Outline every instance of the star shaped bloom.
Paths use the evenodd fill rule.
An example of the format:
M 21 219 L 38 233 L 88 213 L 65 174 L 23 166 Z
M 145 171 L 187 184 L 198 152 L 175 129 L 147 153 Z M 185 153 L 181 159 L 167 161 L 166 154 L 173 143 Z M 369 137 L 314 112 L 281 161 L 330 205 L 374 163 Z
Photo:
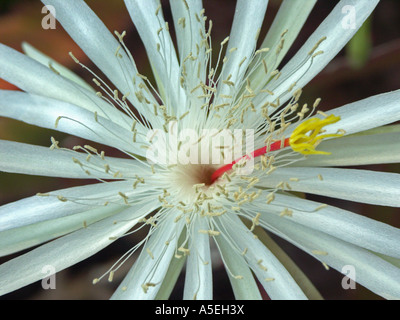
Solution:
M 313 285 L 260 227 L 264 228 L 297 246 L 328 266 L 340 271 L 347 265 L 354 266 L 357 282 L 385 298 L 400 298 L 400 269 L 394 265 L 400 257 L 398 228 L 335 207 L 297 197 L 290 193 L 296 191 L 370 204 L 396 207 L 400 205 L 399 174 L 339 168 L 344 166 L 399 162 L 398 126 L 384 126 L 400 119 L 400 91 L 381 94 L 323 113 L 313 113 L 318 106 L 320 98 L 312 106 L 299 105 L 301 89 L 332 60 L 351 38 L 377 5 L 378 1 L 341 0 L 295 55 L 281 70 L 277 68 L 305 22 L 316 1 L 284 0 L 275 20 L 260 48 L 255 47 L 268 4 L 267 0 L 238 0 L 230 37 L 221 42 L 217 63 L 212 62 L 211 21 L 206 18 L 200 0 L 170 1 L 177 42 L 176 50 L 158 0 L 126 0 L 125 4 L 145 46 L 155 77 L 155 86 L 140 73 L 124 41 L 125 32 L 112 35 L 84 1 L 43 0 L 43 4 L 55 6 L 58 21 L 114 86 L 111 87 L 93 72 L 94 88 L 25 43 L 25 55 L 0 44 L 0 77 L 21 88 L 23 92 L 0 90 L 0 115 L 43 127 L 57 130 L 118 149 L 128 157 L 123 159 L 108 156 L 102 151 L 88 144 L 65 150 L 53 137 L 51 148 L 0 140 L 0 170 L 8 172 L 69 178 L 98 179 L 99 183 L 38 194 L 0 207 L 0 254 L 5 255 L 36 247 L 0 266 L 0 293 L 4 294 L 43 278 L 43 265 L 52 265 L 57 272 L 85 259 L 117 240 L 145 226 L 149 227 L 148 235 L 93 282 L 97 282 L 107 275 L 110 282 L 120 266 L 140 248 L 141 253 L 112 297 L 116 299 L 147 299 L 168 297 L 184 265 L 186 269 L 184 299 L 212 299 L 212 271 L 211 246 L 213 242 L 224 263 L 236 297 L 240 299 L 261 299 L 257 281 L 273 299 L 321 298 Z M 232 145 L 223 140 L 217 147 L 222 155 L 217 162 L 213 162 L 211 138 L 224 130 L 249 130 L 253 138 L 248 141 L 252 148 L 240 147 L 240 157 L 224 161 Z M 343 28 L 343 9 L 350 5 L 356 12 L 355 28 Z M 174 161 L 176 155 L 181 160 L 198 149 L 204 158 L 201 163 Z M 192 134 L 180 136 L 186 129 L 197 137 L 190 144 L 181 137 L 192 138 Z M 71 57 L 88 72 L 92 72 L 70 53 Z M 176 143 L 171 143 L 173 134 L 178 135 Z M 242 171 L 250 163 L 250 171 Z

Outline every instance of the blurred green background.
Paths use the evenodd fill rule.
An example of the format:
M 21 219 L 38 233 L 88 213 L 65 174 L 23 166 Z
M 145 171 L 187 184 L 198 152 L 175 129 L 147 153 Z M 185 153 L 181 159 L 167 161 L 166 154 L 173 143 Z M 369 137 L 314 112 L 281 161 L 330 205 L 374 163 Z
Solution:
M 302 101 L 310 103 L 318 97 L 322 97 L 321 110 L 326 110 L 373 95 L 393 90 L 400 89 L 400 0 L 382 0 L 372 16 L 353 40 L 304 90 Z M 68 55 L 69 50 L 82 62 L 96 72 L 97 70 L 57 22 L 56 30 L 43 30 L 41 26 L 42 12 L 42 2 L 35 0 L 0 0 L 0 42 L 19 50 L 22 42 L 26 41 L 74 71 L 90 83 L 92 77 L 75 64 Z M 95 286 L 91 284 L 92 279 L 100 275 L 127 250 L 141 235 L 136 234 L 122 239 L 93 257 L 77 265 L 57 274 L 57 290 L 45 290 L 37 283 L 5 296 L 0 299 L 108 299 L 134 260 L 127 261 L 116 275 L 113 283 L 103 281 Z M 359 285 L 356 290 L 344 290 L 341 286 L 342 275 L 333 270 L 326 271 L 320 263 L 286 242 L 275 238 L 314 283 L 325 299 L 381 299 Z M 132 53 L 142 74 L 151 75 L 144 49 L 127 13 L 122 0 L 87 0 L 87 2 L 101 18 L 111 31 L 127 31 L 126 42 Z M 0 173 L 0 205 L 42 192 L 82 184 L 82 181 Z M 0 139 L 10 140 L 46 146 L 50 146 L 50 137 L 54 136 L 65 147 L 71 147 L 81 143 L 78 137 L 72 137 L 50 130 L 46 130 L 0 117 Z M 235 8 L 235 0 L 203 0 L 207 15 L 214 23 L 212 38 L 216 48 L 229 33 Z M 366 205 L 313 196 L 308 198 L 328 203 L 400 227 L 399 209 Z M 296 52 L 326 16 L 338 1 L 325 1 L 319 0 L 295 43 L 284 60 L 283 64 Z M 214 295 L 216 299 L 233 299 L 232 293 L 228 290 L 228 280 L 220 260 L 214 261 Z M 260 39 L 265 35 L 279 7 L 280 0 L 270 0 L 266 18 Z M 363 167 L 372 170 L 400 172 L 400 165 L 394 164 Z M 182 296 L 184 275 L 182 275 L 171 298 L 179 300 Z M 162 1 L 165 16 L 172 26 L 172 20 L 167 1 Z M 0 89 L 17 89 L 1 80 L 0 80 Z M 0 258 L 1 263 L 13 257 Z

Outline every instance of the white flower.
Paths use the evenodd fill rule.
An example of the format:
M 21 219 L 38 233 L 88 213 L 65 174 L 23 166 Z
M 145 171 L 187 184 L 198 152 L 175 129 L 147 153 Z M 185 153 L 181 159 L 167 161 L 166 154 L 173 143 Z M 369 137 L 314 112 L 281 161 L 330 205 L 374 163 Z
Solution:
M 186 262 L 184 298 L 212 299 L 212 267 L 210 243 L 214 241 L 225 265 L 236 297 L 242 299 L 256 299 L 261 297 L 255 277 L 273 299 L 319 298 L 319 294 L 289 258 L 260 230 L 260 226 L 298 246 L 324 264 L 340 271 L 346 265 L 355 266 L 357 282 L 385 298 L 400 298 L 400 269 L 390 262 L 400 258 L 398 229 L 351 212 L 293 196 L 289 192 L 296 191 L 383 206 L 400 206 L 400 174 L 337 168 L 343 166 L 398 162 L 400 158 L 398 126 L 381 127 L 400 119 L 400 91 L 381 94 L 309 118 L 320 99 L 311 107 L 297 105 L 301 90 L 345 45 L 377 5 L 378 1 L 342 0 L 290 61 L 278 72 L 278 66 L 296 37 L 316 1 L 285 0 L 260 49 L 256 51 L 256 41 L 268 4 L 266 0 L 238 0 L 231 35 L 222 44 L 218 62 L 211 61 L 213 48 L 210 38 L 212 23 L 205 17 L 200 0 L 170 1 L 178 47 L 176 52 L 157 0 L 125 0 L 126 6 L 146 48 L 155 75 L 157 90 L 139 71 L 123 41 L 124 33 L 113 36 L 83 1 L 43 0 L 44 4 L 55 6 L 58 20 L 75 41 L 116 87 L 110 88 L 94 74 L 97 93 L 79 78 L 26 44 L 26 56 L 0 44 L 0 77 L 20 87 L 24 92 L 0 90 L 0 115 L 47 128 L 51 128 L 116 148 L 125 153 L 130 159 L 112 158 L 88 145 L 64 150 L 53 137 L 50 149 L 16 142 L 0 140 L 0 170 L 9 172 L 70 178 L 97 179 L 100 183 L 39 194 L 0 207 L 0 254 L 6 255 L 41 244 L 36 248 L 0 266 L 0 293 L 4 294 L 43 278 L 43 265 L 52 265 L 58 272 L 94 254 L 124 235 L 146 225 L 151 226 L 148 236 L 130 250 L 105 273 L 111 280 L 118 267 L 142 245 L 142 252 L 112 298 L 119 299 L 167 298 L 179 274 Z M 249 175 L 236 174 L 242 162 L 214 174 L 224 164 L 150 164 L 145 160 L 147 149 L 155 146 L 148 139 L 149 130 L 163 132 L 210 129 L 254 129 L 254 150 L 260 152 L 274 145 L 276 150 L 263 155 L 254 153 L 254 171 Z M 343 6 L 353 6 L 356 13 L 355 29 L 344 29 L 341 23 Z

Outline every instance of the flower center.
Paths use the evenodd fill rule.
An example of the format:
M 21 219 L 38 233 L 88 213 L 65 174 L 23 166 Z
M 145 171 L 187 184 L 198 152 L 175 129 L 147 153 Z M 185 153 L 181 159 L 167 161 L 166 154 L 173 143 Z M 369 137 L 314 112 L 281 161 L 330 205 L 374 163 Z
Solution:
M 187 200 L 191 200 L 198 194 L 200 190 L 207 194 L 209 191 L 209 187 L 213 184 L 212 178 L 212 174 L 217 169 L 217 165 L 207 164 L 192 164 L 182 165 L 180 164 L 175 167 L 171 169 L 169 177 L 172 189 Z

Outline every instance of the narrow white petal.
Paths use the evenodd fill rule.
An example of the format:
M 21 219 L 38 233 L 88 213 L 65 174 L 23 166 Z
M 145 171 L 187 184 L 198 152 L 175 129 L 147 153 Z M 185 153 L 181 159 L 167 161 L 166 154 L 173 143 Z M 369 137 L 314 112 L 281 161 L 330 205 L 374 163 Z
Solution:
M 333 114 L 341 117 L 341 120 L 336 123 L 326 127 L 327 133 L 335 132 L 339 129 L 344 129 L 347 134 L 355 133 L 378 127 L 395 122 L 400 120 L 400 90 L 399 90 L 377 95 L 337 108 L 331 110 L 326 114 Z
M 224 63 L 220 78 L 223 80 L 227 79 L 230 74 L 231 76 L 230 81 L 236 83 L 236 87 L 240 81 L 241 82 L 249 64 L 250 64 L 253 53 L 256 47 L 257 39 L 259 31 L 262 25 L 267 8 L 268 0 L 252 0 L 249 4 L 249 0 L 238 0 L 236 6 L 234 20 L 230 34 L 226 57 L 229 59 Z M 222 84 L 218 89 L 220 94 L 231 94 L 232 87 Z
M 177 35 L 177 42 L 179 50 L 179 56 L 181 61 L 191 53 L 194 54 L 196 51 L 196 44 L 200 45 L 202 38 L 201 38 L 199 30 L 204 30 L 204 24 L 200 21 L 197 20 L 196 15 L 200 18 L 200 13 L 203 8 L 202 0 L 186 0 L 188 7 L 186 7 L 185 1 L 171 1 L 170 4 L 173 17 L 174 21 L 174 25 L 175 31 Z
M 145 199 L 151 196 L 147 195 L 148 189 L 139 188 L 132 190 L 132 182 L 128 181 L 117 181 L 115 182 L 101 183 L 59 190 L 51 192 L 45 195 L 39 196 L 38 195 L 7 204 L 0 207 L 0 231 L 16 228 L 44 221 L 63 217 L 95 208 L 101 207 L 108 201 L 110 206 L 115 204 L 120 205 L 124 205 L 124 201 L 118 193 L 122 191 L 125 195 L 133 197 L 137 194 L 141 199 Z M 63 200 L 64 198 L 68 201 L 61 201 L 59 197 Z
M 65 67 L 48 56 L 38 50 L 28 43 L 23 41 L 22 48 L 25 54 L 35 60 L 39 62 L 47 67 L 52 68 L 56 71 L 62 76 L 72 81 L 86 89 L 90 91 L 95 92 L 92 86 L 91 86 L 84 80 L 75 73 L 69 69 Z
M 257 284 L 251 271 L 246 261 L 243 256 L 234 250 L 232 248 L 231 244 L 221 236 L 216 236 L 215 241 L 219 250 L 233 290 L 236 300 L 261 300 L 262 298 Z
M 86 54 L 99 68 L 119 90 L 123 95 L 130 93 L 127 100 L 131 101 L 140 112 L 148 114 L 138 101 L 134 92 L 139 91 L 138 85 L 144 82 L 137 74 L 138 72 L 132 57 L 122 49 L 118 49 L 122 46 L 102 22 L 84 1 L 43 0 L 43 4 L 54 6 L 57 14 L 57 19 L 72 38 Z M 144 91 L 141 92 L 149 100 L 155 103 L 155 99 Z
M 0 232 L 0 241 L 1 245 L 0 250 L 0 256 L 4 256 L 13 253 L 35 246 L 77 230 L 89 226 L 94 223 L 115 214 L 119 213 L 125 207 L 109 206 L 104 206 L 94 209 L 93 209 L 72 215 L 52 220 L 45 221 L 30 225 Z
M 171 261 L 168 270 L 155 298 L 155 300 L 168 300 L 176 284 L 181 273 L 186 262 L 186 257 L 182 257 L 181 259 L 171 259 Z
M 70 103 L 93 112 L 97 112 L 100 115 L 106 116 L 113 121 L 129 129 L 131 125 L 129 119 L 121 113 L 87 89 L 57 74 L 44 65 L 21 53 L 0 43 L 0 77 L 22 89 L 27 92 L 43 96 Z
M 0 167 L 1 171 L 16 173 L 38 175 L 69 178 L 102 179 L 121 179 L 136 178 L 138 174 L 142 177 L 147 177 L 150 173 L 150 168 L 146 164 L 136 160 L 104 156 L 92 153 L 90 159 L 87 153 L 64 149 L 52 149 L 45 147 L 32 145 L 9 141 L 0 140 Z
M 261 212 L 261 216 L 273 214 L 279 217 L 286 208 L 292 211 L 290 216 L 284 215 L 281 219 L 287 219 L 305 226 L 330 235 L 363 248 L 394 257 L 400 258 L 400 251 L 399 247 L 400 239 L 400 229 L 396 228 L 384 223 L 338 208 L 331 206 L 324 206 L 323 208 L 321 203 L 282 194 L 275 194 L 275 200 L 266 206 L 264 201 L 258 203 L 263 207 L 263 211 L 258 208 L 257 212 Z
M 320 168 L 309 168 L 286 167 L 279 168 L 260 182 L 260 186 L 269 187 L 273 188 L 283 181 L 289 183 L 290 187 L 293 191 L 298 191 L 364 203 L 396 207 L 400 205 L 400 191 L 399 187 L 400 179 L 400 174 L 362 170 L 350 169 Z M 290 181 L 293 178 L 299 181 Z
M 232 250 L 236 250 L 243 253 L 247 262 L 268 294 L 273 299 L 307 299 L 302 291 L 289 273 L 272 253 L 257 239 L 253 235 L 244 225 L 237 216 L 229 216 L 224 215 L 218 219 L 217 225 L 222 235 L 231 241 L 232 246 Z
M 201 12 L 203 8 L 202 1 L 200 0 L 187 0 L 185 1 L 170 1 L 171 9 L 174 21 L 174 25 L 179 52 L 180 63 L 182 68 L 185 67 L 186 71 L 186 79 L 185 84 L 189 92 L 199 84 L 199 80 L 206 84 L 207 71 L 205 50 L 206 52 L 206 46 L 203 42 L 206 34 L 205 25 Z M 197 58 L 195 59 L 186 59 L 190 56 Z
M 122 235 L 134 226 L 140 218 L 144 216 L 154 209 L 154 205 L 150 203 L 146 203 L 145 205 L 141 204 L 129 208 L 115 216 L 110 217 L 94 224 L 89 228 L 79 230 L 44 245 L 16 258 L 5 263 L 0 266 L 0 295 L 13 291 L 48 276 L 42 269 L 46 266 L 51 266 L 57 272 L 77 263 L 91 256 L 104 248 L 114 242 L 116 238 Z
M 141 300 L 154 299 L 157 295 L 159 289 L 165 277 L 172 259 L 174 258 L 177 242 L 183 228 L 183 223 L 174 221 L 175 216 L 172 212 L 168 212 L 168 216 L 162 221 L 158 223 L 155 230 L 146 243 L 140 255 L 131 269 L 111 298 L 121 300 Z
M 266 61 L 268 67 L 274 60 L 276 68 L 284 57 L 297 37 L 312 10 L 316 4 L 316 0 L 284 0 L 281 5 L 268 32 L 261 45 L 261 48 L 269 48 L 275 50 L 281 39 L 282 33 L 287 30 L 284 36 L 284 44 L 278 55 L 273 52 L 264 54 Z
M 189 240 L 189 247 L 190 253 L 187 259 L 186 273 L 184 290 L 184 294 L 183 298 L 186 300 L 212 300 L 213 292 L 212 269 L 209 235 L 206 233 L 201 233 L 201 231 L 209 230 L 209 226 L 206 218 L 200 217 L 195 217 L 190 228 L 191 233 Z
M 281 70 L 282 74 L 278 81 L 270 85 L 268 89 L 272 90 L 275 94 L 275 97 L 279 96 L 282 103 L 289 99 L 296 88 L 302 88 L 320 72 L 342 49 L 354 35 L 371 13 L 379 2 L 379 0 L 362 1 L 352 0 L 341 0 L 329 15 L 316 30 L 292 59 Z M 267 94 L 263 97 L 261 94 L 255 104 L 262 104 L 271 99 Z M 310 55 L 309 53 L 314 47 L 324 36 L 326 40 L 319 44 L 318 48 Z M 351 12 L 356 13 L 350 17 L 347 11 L 342 11 L 347 8 L 350 8 Z M 296 82 L 296 87 L 290 92 L 287 91 L 290 86 Z M 320 51 L 324 53 L 312 58 L 312 54 Z M 350 18 L 354 18 L 354 25 L 349 23 Z
M 322 166 L 350 166 L 374 164 L 392 163 L 396 163 L 400 162 L 400 145 L 399 132 L 384 133 L 360 135 L 354 135 L 323 141 L 317 149 L 332 153 L 328 156 L 324 155 L 309 155 L 306 160 L 302 161 L 296 162 L 295 166 L 311 166 L 315 167 Z
M 88 159 L 88 154 L 81 152 L 75 152 L 71 150 L 61 149 L 54 149 L 15 142 L 0 140 L 0 171 L 24 174 L 59 177 L 64 178 L 93 179 L 118 179 L 132 177 L 139 173 L 141 174 L 145 173 L 147 169 L 144 165 L 137 161 L 133 160 L 104 157 L 104 160 L 99 156 L 94 155 Z M 107 174 L 105 167 L 107 164 L 110 168 Z M 118 170 L 120 174 L 117 176 L 113 174 Z
M 290 273 L 293 278 L 305 294 L 309 300 L 323 300 L 322 296 L 315 287 L 311 281 L 304 273 L 288 255 L 267 233 L 262 227 L 258 226 L 253 230 L 254 234 L 271 252 L 282 264 L 286 270 Z M 246 225 L 251 228 L 252 222 L 245 220 Z M 259 210 L 257 208 L 257 212 L 253 213 L 255 218 Z M 265 205 L 263 202 L 263 208 Z
M 382 259 L 389 262 L 390 263 L 399 268 L 400 268 L 400 259 L 398 259 L 388 256 L 374 252 L 373 253 L 378 256 Z
M 389 299 L 400 299 L 400 269 L 392 264 L 380 258 L 376 255 L 369 251 L 318 231 L 308 228 L 274 215 L 270 215 L 267 219 L 259 220 L 273 232 L 277 232 L 286 239 L 315 257 L 322 262 L 343 273 L 347 274 L 348 267 L 354 268 L 355 274 L 355 281 L 377 294 Z
M 254 71 L 253 70 L 250 76 L 250 82 L 261 88 L 265 86 L 271 78 L 265 74 L 264 66 L 261 62 L 263 58 L 264 62 L 270 72 L 274 71 L 278 66 L 287 53 L 300 32 L 310 13 L 314 7 L 316 0 L 284 0 L 281 5 L 266 36 L 261 44 L 261 48 L 266 48 L 271 49 L 267 52 L 261 53 L 257 56 L 255 61 L 258 61 L 258 65 Z M 249 69 L 251 69 L 255 67 L 254 61 Z M 286 32 L 282 38 L 282 34 L 286 31 Z
M 73 162 L 74 153 L 62 150 L 51 150 L 45 147 L 37 146 L 15 142 L 0 140 L 0 170 L 4 172 L 38 175 L 71 178 L 90 178 L 79 165 Z M 79 158 L 80 154 L 76 153 Z M 102 175 L 105 176 L 105 171 Z
M 168 100 L 164 102 L 169 105 L 171 104 L 175 110 L 186 105 L 186 95 L 181 87 L 179 78 L 180 74 L 180 68 L 173 43 L 162 14 L 162 10 L 158 10 L 159 1 L 155 0 L 149 0 L 145 1 L 137 0 L 125 0 L 125 3 L 134 24 L 143 42 L 155 74 L 160 78 L 162 85 Z
M 34 125 L 67 133 L 90 140 L 134 153 L 146 153 L 136 145 L 132 143 L 132 139 L 133 133 L 125 127 L 122 127 L 107 118 L 102 117 L 75 105 L 65 102 L 22 92 L 0 90 L 0 115 L 6 117 L 21 121 Z

